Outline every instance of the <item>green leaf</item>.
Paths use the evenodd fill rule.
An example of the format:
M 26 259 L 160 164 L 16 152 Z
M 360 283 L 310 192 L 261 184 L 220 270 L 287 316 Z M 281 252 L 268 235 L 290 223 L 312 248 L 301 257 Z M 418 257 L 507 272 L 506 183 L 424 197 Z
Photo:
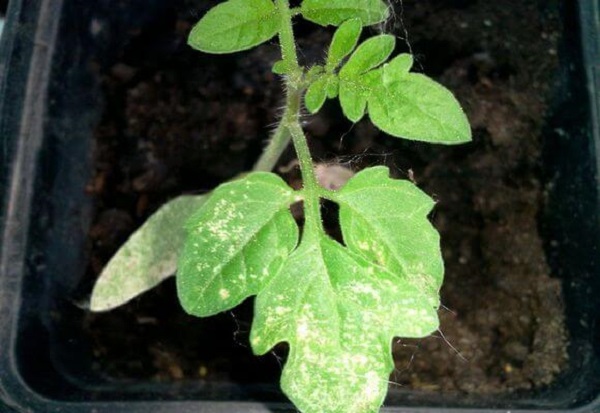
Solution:
M 339 72 L 339 96 L 340 102 L 344 115 L 353 122 L 358 122 L 364 115 L 371 90 L 370 86 L 372 75 L 370 70 L 377 67 L 387 60 L 394 48 L 395 44 L 395 38 L 390 35 L 380 35 L 368 39 L 359 46 Z
M 317 80 L 310 84 L 305 95 L 305 104 L 308 111 L 312 114 L 318 112 L 323 105 L 327 97 L 328 76 L 324 75 L 317 79 Z
M 367 72 L 385 62 L 389 57 L 393 51 L 395 46 L 395 36 L 383 34 L 368 39 L 361 44 L 352 55 L 340 71 L 340 79 L 354 79 L 358 76 Z
M 319 78 L 324 74 L 324 67 L 320 65 L 314 65 L 306 72 L 305 79 L 310 82 L 316 81 Z
M 235 52 L 249 49 L 269 40 L 278 33 L 280 24 L 278 11 L 271 0 L 229 0 L 212 8 L 197 24 L 193 29 L 188 40 L 189 46 L 204 52 L 218 54 Z
M 298 228 L 288 207 L 297 200 L 294 192 L 282 179 L 271 173 L 255 172 L 242 179 L 219 186 L 208 201 L 187 223 L 188 235 L 178 264 L 177 281 L 179 300 L 188 313 L 202 317 L 212 315 L 236 306 L 246 298 L 257 293 L 278 270 L 289 254 L 296 246 L 298 239 Z
M 413 56 L 409 54 L 404 53 L 397 56 L 388 63 L 384 65 L 383 70 L 383 80 L 384 84 L 388 84 L 396 80 L 400 79 L 403 75 L 408 73 L 412 67 L 414 62 Z
M 329 80 L 326 87 L 327 95 L 328 99 L 333 99 L 337 97 L 339 93 L 339 79 L 337 76 L 333 75 L 329 77 Z
M 342 61 L 346 57 L 355 49 L 362 30 L 362 24 L 360 20 L 355 18 L 347 21 L 340 25 L 333 37 L 328 53 L 326 65 L 326 70 L 331 73 Z
M 366 109 L 369 96 L 373 87 L 373 83 L 378 81 L 378 71 L 372 71 L 365 74 L 351 77 L 340 78 L 339 85 L 339 99 L 344 115 L 353 122 L 358 122 L 364 115 Z
M 255 306 L 256 310 L 251 335 L 252 348 L 256 354 L 265 354 L 276 344 L 284 341 L 289 343 L 290 351 L 283 371 L 281 383 L 283 391 L 303 413 L 358 413 L 378 411 L 386 395 L 389 376 L 394 367 L 391 355 L 391 341 L 394 336 L 421 337 L 429 334 L 438 328 L 437 309 L 439 302 L 437 295 L 425 293 L 404 279 L 400 279 L 380 266 L 376 266 L 325 236 L 320 236 L 305 240 L 291 256 L 282 269 L 258 295 Z
M 272 72 L 275 74 L 284 75 L 288 73 L 289 71 L 287 63 L 283 60 L 280 60 L 275 62 L 272 68 Z
M 338 88 L 339 82 L 337 76 L 334 74 L 323 74 L 310 84 L 305 95 L 305 103 L 306 107 L 311 114 L 313 114 L 319 111 L 327 98 L 335 98 L 338 93 Z
M 136 231 L 120 249 L 103 270 L 92 292 L 90 307 L 92 311 L 106 311 L 122 305 L 139 295 L 151 289 L 176 272 L 177 258 L 185 239 L 184 222 L 207 201 L 208 196 L 182 196 L 167 203 L 156 212 Z
M 385 166 L 365 169 L 356 175 L 336 194 L 335 199 L 340 205 L 340 223 L 345 243 L 350 250 L 363 256 L 371 262 L 388 269 L 392 273 L 416 286 L 424 293 L 436 294 L 441 285 L 444 271 L 439 241 L 439 235 L 427 218 L 434 205 L 434 201 L 409 181 L 389 179 L 389 171 Z
M 339 26 L 345 21 L 354 18 L 359 18 L 364 26 L 372 25 L 386 20 L 389 16 L 389 12 L 387 4 L 381 0 L 303 0 L 301 7 L 301 12 L 304 18 L 315 23 L 325 26 L 330 25 Z
M 393 136 L 413 140 L 445 144 L 457 144 L 471 141 L 471 130 L 468 120 L 459 103 L 449 90 L 422 74 L 408 73 L 414 61 L 411 55 L 401 54 L 388 63 L 377 68 L 389 55 L 394 45 L 386 44 L 383 39 L 368 45 L 369 39 L 360 46 L 340 72 L 339 98 L 345 117 L 356 123 L 367 109 L 372 123 L 383 131 Z
M 471 140 L 471 129 L 467 118 L 459 103 L 450 91 L 425 75 L 392 70 L 384 65 L 380 81 L 372 90 L 368 99 L 368 111 L 373 124 L 388 134 L 395 136 L 413 140 L 445 144 L 458 144 L 467 142 Z
M 367 104 L 368 91 L 362 84 L 357 81 L 350 81 L 347 79 L 344 80 L 340 79 L 339 88 L 339 99 L 344 115 L 353 122 L 358 122 L 364 115 Z

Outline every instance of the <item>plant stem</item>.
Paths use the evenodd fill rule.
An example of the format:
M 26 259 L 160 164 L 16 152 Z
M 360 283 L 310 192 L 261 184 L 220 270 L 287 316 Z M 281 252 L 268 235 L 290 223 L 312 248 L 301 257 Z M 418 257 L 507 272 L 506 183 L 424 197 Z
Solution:
M 302 176 L 305 196 L 304 202 L 305 220 L 305 233 L 307 237 L 315 236 L 323 231 L 320 207 L 319 186 L 315 174 L 311 154 L 303 131 L 300 125 L 300 118 L 301 100 L 303 89 L 302 70 L 299 66 L 292 24 L 292 13 L 290 9 L 288 0 L 277 0 L 276 3 L 279 9 L 281 22 L 279 35 L 282 57 L 290 71 L 286 79 L 286 109 L 280 125 L 288 130 L 292 138 L 295 150 L 298 157 Z
M 280 31 L 279 35 L 282 54 L 282 58 L 286 63 L 289 68 L 293 68 L 292 73 L 288 75 L 286 82 L 286 88 L 289 96 L 289 86 L 290 82 L 297 87 L 302 77 L 302 71 L 299 66 L 291 20 L 294 10 L 290 10 L 288 0 L 277 0 L 277 5 L 280 13 L 281 19 Z M 280 123 L 263 153 L 253 168 L 254 171 L 271 171 L 279 158 L 289 144 L 291 138 L 289 129 L 283 120 L 290 118 L 290 113 L 294 111 L 287 104 Z
M 301 70 L 299 66 L 292 24 L 292 13 L 290 9 L 288 0 L 276 0 L 276 3 L 279 10 L 281 21 L 280 29 L 279 33 L 280 45 L 282 53 L 282 59 L 286 63 L 288 68 L 293 68 L 296 74 L 301 74 Z
M 274 132 L 267 146 L 254 166 L 252 171 L 263 171 L 268 172 L 272 171 L 281 156 L 289 144 L 291 139 L 290 133 L 286 126 L 280 123 Z
M 315 235 L 324 231 L 323 230 L 320 206 L 320 188 L 315 175 L 309 148 L 304 134 L 298 122 L 297 121 L 289 125 L 295 149 L 299 160 L 303 181 L 303 185 L 305 192 L 304 206 L 305 218 L 305 232 L 307 236 Z

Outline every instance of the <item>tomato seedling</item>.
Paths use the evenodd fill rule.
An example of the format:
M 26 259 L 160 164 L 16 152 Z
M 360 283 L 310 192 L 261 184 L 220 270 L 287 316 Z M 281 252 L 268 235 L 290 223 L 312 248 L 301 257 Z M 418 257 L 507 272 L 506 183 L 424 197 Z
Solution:
M 345 116 L 355 123 L 367 114 L 374 125 L 391 136 L 434 143 L 457 144 L 471 140 L 471 131 L 466 117 L 452 93 L 425 75 L 412 73 L 413 57 L 405 53 L 390 59 L 395 47 L 395 37 L 384 33 L 359 42 L 364 27 L 384 22 L 389 16 L 388 4 L 380 0 L 304 0 L 299 8 L 290 8 L 288 0 L 228 0 L 211 9 L 194 27 L 188 41 L 192 47 L 206 53 L 230 53 L 249 49 L 278 36 L 282 56 L 272 69 L 285 80 L 285 110 L 268 146 L 252 172 L 244 177 L 221 185 L 209 195 L 179 198 L 164 206 L 128 241 L 107 266 L 96 285 L 91 302 L 92 310 L 103 311 L 121 304 L 152 287 L 176 271 L 178 295 L 184 310 L 203 318 L 233 308 L 252 295 L 257 297 L 250 340 L 254 354 L 265 354 L 281 341 L 289 343 L 289 354 L 280 380 L 283 391 L 303 413 L 361 413 L 378 411 L 386 395 L 389 376 L 393 369 L 391 342 L 394 337 L 423 337 L 438 329 L 439 291 L 444 274 L 438 234 L 427 218 L 435 202 L 408 180 L 392 180 L 386 167 L 372 167 L 359 172 L 337 191 L 320 187 L 300 120 L 304 106 L 310 113 L 317 113 L 327 99 L 338 99 Z M 322 26 L 338 26 L 323 63 L 307 68 L 299 66 L 292 22 L 297 15 Z M 270 171 L 291 139 L 296 150 L 303 180 L 303 189 L 295 191 Z M 323 198 L 338 204 L 343 244 L 331 239 L 323 228 L 320 205 Z M 290 205 L 303 201 L 305 220 L 302 235 L 290 211 Z

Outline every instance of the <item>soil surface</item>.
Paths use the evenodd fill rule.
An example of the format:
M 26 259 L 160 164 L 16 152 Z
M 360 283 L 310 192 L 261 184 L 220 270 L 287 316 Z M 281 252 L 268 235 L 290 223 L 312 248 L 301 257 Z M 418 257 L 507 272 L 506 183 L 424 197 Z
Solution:
M 481 394 L 533 389 L 548 385 L 568 363 L 560 283 L 547 265 L 537 222 L 545 202 L 541 170 L 542 131 L 557 64 L 556 50 L 561 28 L 557 1 L 407 0 L 393 4 L 396 14 L 387 27 L 400 37 L 398 52 L 410 50 L 416 55 L 416 69 L 431 75 L 454 91 L 469 116 L 474 132 L 474 143 L 453 148 L 402 141 L 380 133 L 366 119 L 354 125 L 344 119 L 336 102 L 329 102 L 320 114 L 305 119 L 313 154 L 318 161 L 358 170 L 373 164 L 387 164 L 397 178 L 411 179 L 439 201 L 431 220 L 441 233 L 446 269 L 440 332 L 422 340 L 399 340 L 393 345 L 397 368 L 391 379 L 400 386 L 430 391 Z M 269 70 L 279 54 L 275 43 L 231 56 L 208 56 L 188 49 L 184 41 L 194 21 L 216 2 L 190 0 L 173 11 L 172 21 L 162 25 L 160 34 L 137 33 L 122 58 L 105 72 L 106 111 L 96 139 L 96 173 L 87 190 L 97 198 L 97 216 L 89 237 L 92 245 L 88 282 L 92 283 L 108 259 L 136 228 L 165 201 L 180 194 L 204 192 L 252 166 L 277 119 L 282 100 L 281 83 Z M 186 316 L 177 303 L 173 280 L 111 313 L 86 315 L 84 328 L 94 346 L 95 370 L 109 377 L 163 380 L 231 380 L 235 382 L 278 382 L 281 356 L 253 357 L 247 343 L 252 311 L 252 300 L 229 313 L 202 320 Z M 309 63 L 318 60 L 332 32 L 310 24 L 298 23 L 303 57 Z M 278 170 L 291 184 L 298 182 L 292 149 L 282 157 Z

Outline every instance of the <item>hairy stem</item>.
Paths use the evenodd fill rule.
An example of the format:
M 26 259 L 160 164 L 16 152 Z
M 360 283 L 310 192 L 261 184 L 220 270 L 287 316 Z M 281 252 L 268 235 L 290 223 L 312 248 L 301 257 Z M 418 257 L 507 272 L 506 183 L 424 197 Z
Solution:
M 290 9 L 288 0 L 277 0 L 277 5 L 280 13 L 281 23 L 279 35 L 282 57 L 290 71 L 286 79 L 286 109 L 280 124 L 289 131 L 298 157 L 302 175 L 305 197 L 304 201 L 305 219 L 305 235 L 310 237 L 316 235 L 323 230 L 320 208 L 319 187 L 315 174 L 311 154 L 304 133 L 300 125 L 300 113 L 303 88 L 302 70 L 299 66 L 292 24 L 292 13 Z
M 290 131 L 299 161 L 303 180 L 303 184 L 305 192 L 304 206 L 305 218 L 305 233 L 308 237 L 323 231 L 321 214 L 320 209 L 320 192 L 318 183 L 314 171 L 312 159 L 306 139 L 297 119 L 289 124 Z
M 291 141 L 291 136 L 289 131 L 282 122 L 280 123 L 274 132 L 267 146 L 254 166 L 252 171 L 261 171 L 268 172 L 272 171 L 281 156 Z
M 279 33 L 280 45 L 282 53 L 282 58 L 286 63 L 289 68 L 293 68 L 293 73 L 290 77 L 294 78 L 298 75 L 301 75 L 301 69 L 299 66 L 292 24 L 292 13 L 290 9 L 288 0 L 277 0 L 276 3 L 280 14 L 281 22 Z

